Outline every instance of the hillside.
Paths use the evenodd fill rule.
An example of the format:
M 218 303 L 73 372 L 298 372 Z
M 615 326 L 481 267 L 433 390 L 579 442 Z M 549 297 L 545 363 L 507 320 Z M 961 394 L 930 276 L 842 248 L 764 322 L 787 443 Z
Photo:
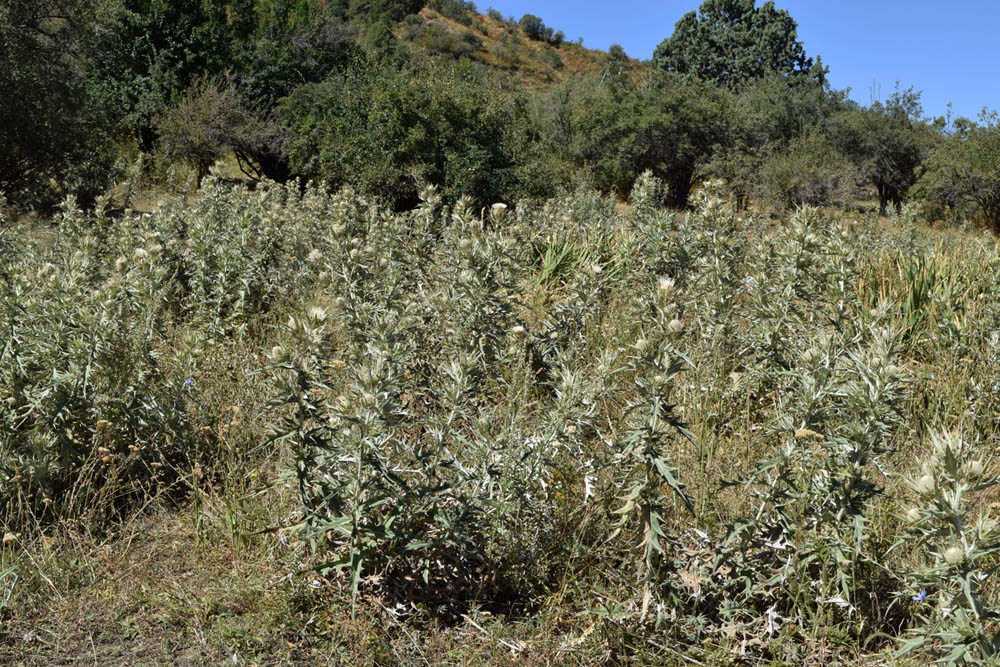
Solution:
M 608 67 L 611 60 L 608 52 L 584 47 L 580 44 L 560 39 L 531 39 L 525 30 L 509 19 L 475 13 L 463 7 L 462 14 L 452 13 L 452 19 L 426 6 L 418 15 L 424 21 L 421 25 L 410 19 L 405 21 L 395 34 L 402 41 L 433 55 L 450 54 L 457 57 L 464 56 L 495 69 L 512 73 L 528 87 L 536 89 L 562 82 L 575 74 L 583 73 L 600 76 Z M 647 66 L 637 59 L 619 59 L 614 60 L 614 69 L 623 69 L 638 80 L 647 72 Z

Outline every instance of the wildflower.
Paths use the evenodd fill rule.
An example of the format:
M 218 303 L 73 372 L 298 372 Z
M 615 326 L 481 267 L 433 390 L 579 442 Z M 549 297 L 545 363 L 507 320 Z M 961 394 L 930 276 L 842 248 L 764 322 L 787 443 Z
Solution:
M 912 508 L 907 512 L 906 517 L 911 523 L 915 523 L 919 521 L 922 517 L 921 511 L 917 508 Z
M 944 554 L 945 561 L 950 565 L 953 565 L 961 561 L 964 557 L 964 552 L 962 548 L 956 545 L 947 549 Z
M 506 204 L 497 202 L 493 204 L 490 209 L 491 215 L 494 218 L 500 218 L 505 215 L 508 208 Z
M 672 333 L 679 334 L 684 331 L 684 324 L 680 320 L 675 318 L 668 323 L 668 328 Z
M 591 274 L 596 275 L 597 275 L 601 274 L 603 270 L 601 266 L 600 265 L 595 263 L 591 266 L 589 270 Z
M 932 474 L 926 474 L 918 480 L 915 486 L 915 490 L 921 495 L 929 495 L 933 493 L 935 489 L 935 480 Z
M 322 258 L 322 254 L 319 249 L 314 249 L 310 251 L 307 257 L 307 262 L 314 263 L 320 261 Z
M 965 472 L 972 480 L 982 476 L 984 470 L 982 462 L 978 460 L 973 460 L 965 464 Z
M 327 317 L 327 312 L 322 308 L 318 306 L 314 306 L 309 309 L 308 314 L 309 318 L 317 322 L 323 322 Z
M 926 598 L 927 594 L 927 593 L 926 589 L 922 589 L 918 595 L 912 597 L 912 600 L 918 602 L 922 601 Z
M 149 254 L 147 250 L 143 248 L 136 248 L 133 253 L 134 258 L 138 260 L 143 260 L 148 258 Z
M 526 333 L 525 327 L 521 325 L 516 325 L 511 328 L 511 333 L 516 336 L 520 337 Z
M 675 287 L 675 283 L 674 279 L 667 277 L 660 277 L 657 281 L 657 288 L 662 294 L 667 295 L 673 292 Z
M 13 533 L 8 532 L 3 535 L 3 543 L 8 544 L 12 543 L 18 540 L 18 535 Z
M 128 264 L 128 260 L 125 256 L 121 256 L 117 258 L 115 264 L 116 270 L 120 271 L 118 272 L 124 271 Z

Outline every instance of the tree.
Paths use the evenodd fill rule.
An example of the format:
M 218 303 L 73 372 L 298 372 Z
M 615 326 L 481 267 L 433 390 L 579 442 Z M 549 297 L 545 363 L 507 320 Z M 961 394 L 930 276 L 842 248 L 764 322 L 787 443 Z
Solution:
M 973 206 L 979 210 L 993 234 L 1000 237 L 1000 116 L 995 112 L 983 111 L 977 124 L 960 119 L 956 124 L 956 130 L 935 148 L 922 166 L 919 179 L 913 187 L 913 194 L 927 201 L 932 201 L 948 207 Z
M 636 88 L 627 72 L 610 68 L 601 78 L 581 77 L 574 78 L 552 97 L 543 130 L 552 151 L 560 153 L 568 160 L 588 169 L 600 189 L 624 197 L 628 195 L 636 178 L 647 169 L 668 184 L 668 202 L 679 207 L 686 206 L 691 188 L 713 154 L 715 147 L 724 137 L 729 95 L 713 84 L 666 73 L 657 75 L 642 88 Z
M 709 168 L 712 174 L 725 180 L 729 192 L 739 207 L 745 208 L 753 195 L 773 200 L 776 190 L 774 177 L 781 171 L 775 159 L 791 165 L 793 158 L 809 152 L 806 148 L 816 145 L 816 139 L 802 144 L 800 139 L 824 127 L 828 119 L 844 105 L 845 93 L 833 91 L 825 84 L 813 80 L 792 84 L 777 73 L 749 83 L 734 95 L 728 122 L 728 133 L 717 149 Z M 768 174 L 768 183 L 763 182 Z
M 402 210 L 416 204 L 420 178 L 438 186 L 448 201 L 467 195 L 482 206 L 527 194 L 541 194 L 532 180 L 539 152 L 529 150 L 530 135 L 526 102 L 516 91 L 505 89 L 497 78 L 465 61 L 455 63 L 426 61 L 404 71 L 360 65 L 319 83 L 303 85 L 280 104 L 280 118 L 288 136 L 286 147 L 296 172 L 334 186 L 349 184 L 366 196 L 381 199 Z
M 836 115 L 831 122 L 831 130 L 841 149 L 857 166 L 861 179 L 875 188 L 879 199 L 880 213 L 885 214 L 889 203 L 899 206 L 907 192 L 916 179 L 916 170 L 926 156 L 926 148 L 929 144 L 929 130 L 920 120 L 922 109 L 919 102 L 920 94 L 912 89 L 897 91 L 884 103 L 876 102 L 867 109 L 848 109 Z
M 530 14 L 524 14 L 519 22 L 519 25 L 529 39 L 537 41 L 543 41 L 546 37 L 546 27 L 542 19 L 537 16 Z
M 673 34 L 658 45 L 653 54 L 653 64 L 664 70 L 718 83 L 736 90 L 751 81 L 775 72 L 787 78 L 825 79 L 825 68 L 806 56 L 802 43 L 797 40 L 797 25 L 786 10 L 778 10 L 770 0 L 757 9 L 754 0 L 705 0 L 697 11 L 689 12 L 678 21 Z
M 90 101 L 86 83 L 86 61 L 82 54 L 92 29 L 92 7 L 82 0 L 10 0 L 0 7 L 0 128 L 0 188 L 17 205 L 50 204 L 65 190 L 77 190 L 84 198 L 102 189 L 109 170 L 110 157 L 102 130 L 102 109 Z
M 251 178 L 259 179 L 265 176 L 279 181 L 287 180 L 289 173 L 287 163 L 281 156 L 281 132 L 277 124 L 261 117 L 248 108 L 238 91 L 231 83 L 224 85 L 206 79 L 193 86 L 178 105 L 169 109 L 158 117 L 155 122 L 163 152 L 168 158 L 188 163 L 196 169 L 199 185 L 215 161 L 231 153 L 235 155 L 242 171 Z

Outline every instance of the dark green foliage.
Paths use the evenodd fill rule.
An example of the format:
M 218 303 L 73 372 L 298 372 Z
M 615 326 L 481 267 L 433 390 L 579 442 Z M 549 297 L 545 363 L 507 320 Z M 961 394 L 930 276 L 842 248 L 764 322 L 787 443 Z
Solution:
M 0 9 L 0 95 L 0 190 L 6 191 L 12 202 L 21 205 L 51 204 L 58 198 L 60 189 L 69 187 L 91 195 L 102 188 L 110 159 L 103 130 L 102 110 L 89 101 L 82 55 L 92 26 L 86 4 L 75 0 L 13 0 Z
M 705 0 L 697 11 L 688 12 L 676 25 L 673 35 L 660 43 L 653 53 L 653 62 L 662 69 L 719 83 L 735 89 L 774 72 L 786 77 L 801 77 L 822 80 L 824 72 L 821 66 L 815 67 L 811 58 L 806 57 L 803 45 L 796 38 L 797 25 L 786 10 L 778 10 L 770 0 L 757 9 L 754 0 Z
M 429 0 L 426 5 L 430 9 L 434 10 L 447 18 L 467 26 L 471 26 L 474 18 L 477 13 L 477 9 L 475 3 L 470 1 L 454 0 Z
M 884 103 L 876 102 L 868 109 L 848 109 L 833 118 L 832 132 L 841 149 L 858 168 L 863 181 L 874 187 L 878 195 L 880 210 L 884 215 L 890 202 L 899 207 L 907 191 L 916 179 L 915 171 L 924 158 L 930 139 L 927 127 L 921 123 L 920 93 L 911 90 L 897 91 Z
M 557 154 L 574 163 L 587 166 L 601 190 L 626 196 L 639 173 L 648 170 L 668 184 L 668 200 L 674 206 L 685 206 L 692 186 L 700 169 L 709 162 L 715 145 L 725 137 L 725 122 L 728 99 L 724 91 L 709 83 L 685 80 L 673 75 L 658 76 L 638 90 L 622 70 L 609 68 L 602 78 L 577 77 L 550 96 L 543 112 L 546 139 Z
M 972 207 L 979 213 L 994 234 L 1000 236 L 1000 125 L 997 113 L 984 111 L 978 124 L 961 119 L 955 123 L 957 129 L 935 148 L 921 169 L 921 174 L 913 189 L 914 194 L 930 202 L 954 209 Z
M 281 153 L 281 133 L 276 123 L 261 118 L 250 109 L 232 84 L 224 85 L 205 80 L 192 87 L 177 106 L 170 109 L 156 119 L 156 129 L 160 136 L 161 148 L 167 158 L 187 163 L 196 169 L 199 183 L 208 173 L 213 162 L 231 153 L 236 156 L 244 173 L 254 178 L 268 177 L 280 181 L 287 180 L 288 174 L 287 166 Z
M 529 184 L 519 174 L 530 170 L 536 159 L 527 148 L 527 113 L 524 100 L 514 91 L 504 89 L 498 80 L 466 62 L 451 65 L 429 62 L 413 71 L 399 72 L 361 67 L 318 84 L 302 86 L 280 106 L 283 125 L 290 135 L 287 147 L 293 168 L 311 178 L 324 180 L 333 185 L 350 184 L 363 193 L 401 206 L 414 202 L 420 178 L 437 185 L 450 200 L 465 195 L 484 205 L 502 198 L 512 198 L 545 185 Z
M 833 92 L 818 82 L 791 85 L 783 76 L 771 75 L 748 84 L 733 97 L 728 120 L 728 138 L 716 148 L 710 168 L 711 174 L 724 178 L 729 192 L 739 207 L 745 208 L 751 197 L 768 197 L 763 191 L 763 167 L 776 155 L 786 155 L 791 144 L 803 134 L 823 125 L 843 104 L 842 93 Z
M 532 14 L 524 14 L 519 22 L 519 25 L 529 39 L 540 41 L 544 39 L 546 27 L 542 19 Z
M 851 203 L 857 195 L 856 186 L 858 176 L 852 164 L 832 146 L 826 137 L 817 132 L 791 141 L 787 148 L 774 153 L 766 159 L 761 167 L 759 193 L 764 201 L 778 209 L 791 209 L 804 205 L 818 206 L 833 205 L 844 207 Z

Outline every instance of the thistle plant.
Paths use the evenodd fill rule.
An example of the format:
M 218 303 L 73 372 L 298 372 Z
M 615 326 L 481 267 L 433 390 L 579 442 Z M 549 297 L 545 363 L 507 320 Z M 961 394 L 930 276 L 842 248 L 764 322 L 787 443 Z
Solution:
M 972 446 L 955 433 L 947 431 L 932 431 L 930 437 L 933 450 L 918 472 L 906 481 L 915 494 L 912 506 L 904 513 L 908 529 L 893 548 L 903 548 L 918 555 L 919 566 L 905 577 L 905 588 L 900 597 L 903 604 L 908 602 L 916 622 L 901 643 L 897 658 L 916 651 L 928 650 L 938 657 L 937 662 L 949 664 L 995 664 L 1000 656 L 1000 615 L 993 580 L 1000 548 L 1000 531 L 995 520 L 985 514 L 970 516 L 973 498 L 1000 484 L 1000 479 L 992 475 Z
M 649 324 L 632 346 L 634 350 L 630 371 L 634 374 L 637 396 L 624 406 L 626 428 L 618 443 L 620 448 L 614 461 L 617 485 L 625 503 L 614 512 L 621 516 L 620 531 L 637 518 L 641 536 L 638 541 L 642 554 L 640 573 L 642 599 L 639 619 L 646 618 L 657 585 L 665 574 L 660 567 L 669 541 L 667 527 L 671 513 L 669 489 L 693 515 L 693 505 L 670 458 L 670 450 L 678 436 L 692 437 L 674 411 L 671 396 L 676 377 L 688 363 L 676 346 L 685 331 L 675 300 L 675 283 L 665 276 L 656 282 L 653 296 L 644 295 L 639 304 L 640 312 L 647 310 L 650 317 L 639 320 Z

